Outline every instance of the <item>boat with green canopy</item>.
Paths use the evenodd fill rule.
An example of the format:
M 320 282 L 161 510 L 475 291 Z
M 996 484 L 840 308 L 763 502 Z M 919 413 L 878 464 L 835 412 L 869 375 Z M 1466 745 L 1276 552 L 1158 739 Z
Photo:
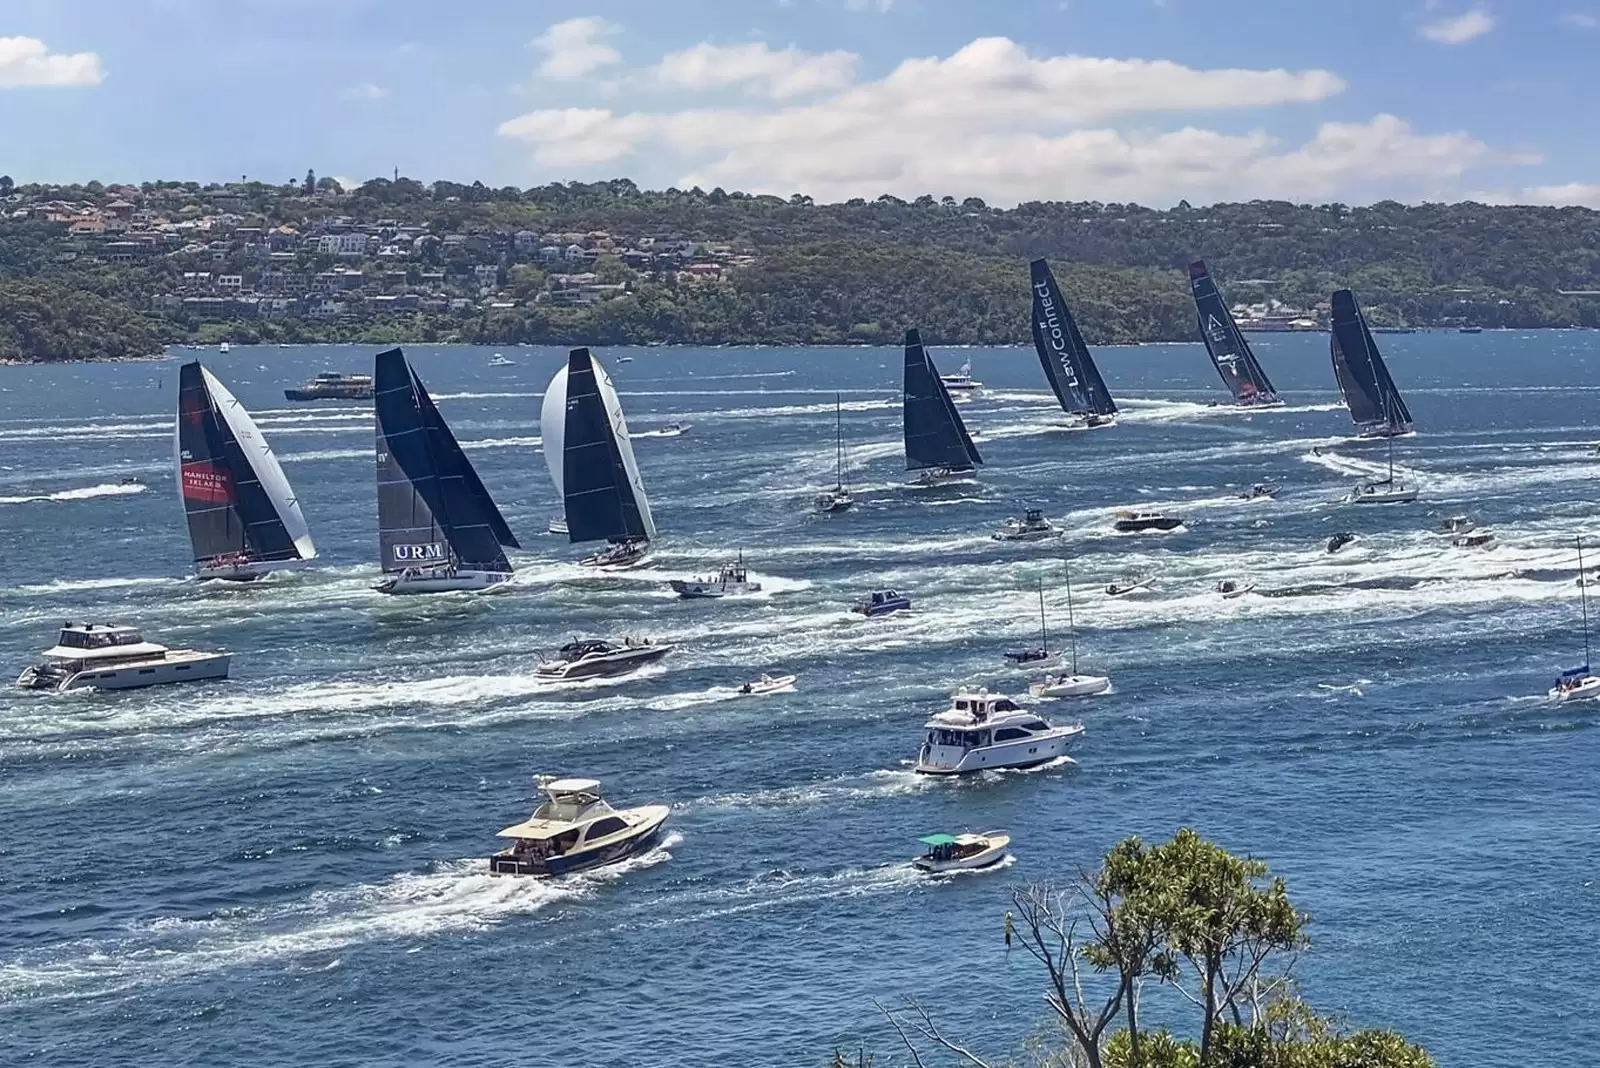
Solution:
M 955 835 L 940 833 L 923 836 L 918 841 L 929 849 L 913 860 L 914 866 L 920 870 L 933 873 L 987 868 L 996 865 L 1008 856 L 1009 835 L 998 830 L 980 834 L 970 833 Z

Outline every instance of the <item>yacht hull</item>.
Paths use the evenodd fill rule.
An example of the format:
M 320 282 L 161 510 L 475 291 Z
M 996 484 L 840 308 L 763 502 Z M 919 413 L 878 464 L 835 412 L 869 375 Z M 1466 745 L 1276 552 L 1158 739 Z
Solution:
M 613 655 L 587 660 L 545 665 L 535 671 L 540 677 L 567 680 L 623 675 L 661 659 L 674 649 L 669 645 L 654 645 L 623 650 Z
M 173 651 L 165 661 L 148 664 L 132 664 L 118 667 L 88 668 L 55 679 L 33 667 L 24 670 L 17 680 L 18 685 L 25 688 L 61 692 L 87 689 L 118 690 L 138 689 L 174 683 L 227 679 L 231 663 L 231 654 Z
M 1553 700 L 1560 703 L 1600 698 L 1600 677 L 1594 676 L 1588 676 L 1577 685 L 1570 688 L 1553 687 L 1548 692 L 1548 696 Z
M 952 776 L 1004 769 L 1023 769 L 1044 764 L 1064 756 L 1083 731 L 1081 727 L 1052 729 L 1049 733 L 1036 735 L 1023 739 L 967 749 L 945 746 L 924 746 L 914 770 L 921 774 Z
M 1110 689 L 1111 681 L 1108 677 L 1074 675 L 1058 679 L 1050 679 L 1030 685 L 1030 694 L 1036 697 L 1069 697 L 1092 696 L 1104 693 Z
M 305 566 L 308 561 L 301 560 L 289 561 L 263 561 L 239 564 L 209 565 L 197 565 L 196 576 L 201 581 L 216 581 L 249 582 L 259 580 L 276 571 L 293 570 Z
M 490 857 L 490 869 L 492 875 L 511 875 L 536 878 L 551 878 L 615 864 L 645 852 L 659 843 L 669 812 L 664 805 L 661 811 L 654 819 L 636 827 L 633 834 L 626 837 L 597 844 L 594 848 L 539 860 L 498 853 Z
M 699 582 L 695 581 L 671 580 L 670 585 L 681 599 L 719 599 L 725 597 L 740 597 L 761 591 L 759 584 L 745 583 Z
M 469 592 L 489 590 L 507 585 L 512 579 L 511 573 L 474 571 L 459 571 L 452 575 L 444 576 L 421 576 L 409 577 L 402 574 L 386 578 L 373 587 L 377 592 L 393 595 L 412 595 L 464 591 Z

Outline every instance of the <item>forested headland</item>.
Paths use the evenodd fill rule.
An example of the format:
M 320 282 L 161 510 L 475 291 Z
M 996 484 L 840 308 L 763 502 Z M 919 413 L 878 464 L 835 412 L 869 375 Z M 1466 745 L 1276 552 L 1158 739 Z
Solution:
M 545 344 L 827 344 L 892 342 L 914 325 L 930 343 L 1024 344 L 1029 338 L 1027 260 L 1047 256 L 1091 344 L 1194 339 L 1185 267 L 1195 257 L 1207 260 L 1229 301 L 1315 310 L 1334 288 L 1353 287 L 1378 325 L 1600 328 L 1600 234 L 1600 213 L 1588 209 L 1384 203 L 1363 207 L 1261 201 L 1157 210 L 1130 204 L 1035 202 L 1004 209 L 950 197 L 827 204 L 714 190 L 645 191 L 626 180 L 521 188 L 375 179 L 351 191 L 309 174 L 304 182 L 45 186 L 0 179 L 0 360 L 91 359 L 143 355 L 182 341 Z

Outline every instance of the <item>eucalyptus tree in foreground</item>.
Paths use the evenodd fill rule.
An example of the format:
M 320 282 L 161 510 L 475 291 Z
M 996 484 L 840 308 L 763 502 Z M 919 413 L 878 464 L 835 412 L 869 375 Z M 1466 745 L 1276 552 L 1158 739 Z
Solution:
M 1111 848 L 1095 871 L 1082 871 L 1070 883 L 1021 886 L 1010 892 L 1018 944 L 1040 966 L 1057 1038 L 1032 1051 L 1039 1065 L 1097 1068 L 1432 1068 L 1429 1054 L 1391 1031 L 1346 1031 L 1299 1000 L 1292 969 L 1308 942 L 1304 930 L 1310 918 L 1293 907 L 1282 878 L 1272 878 L 1265 862 L 1236 856 L 1187 829 L 1154 846 L 1132 837 Z M 927 1006 L 914 1000 L 902 1007 L 879 1006 L 918 1068 L 931 1068 L 930 1055 L 977 1068 L 998 1067 L 944 1032 Z M 1180 1019 L 1187 1004 L 1192 1022 L 1186 1033 L 1144 1027 L 1139 1014 L 1145 989 L 1169 992 L 1168 1019 Z

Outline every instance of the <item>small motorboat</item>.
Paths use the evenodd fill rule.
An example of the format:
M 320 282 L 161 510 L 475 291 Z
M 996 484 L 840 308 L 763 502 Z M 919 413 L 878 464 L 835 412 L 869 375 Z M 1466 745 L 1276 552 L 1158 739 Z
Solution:
M 1124 510 L 1116 513 L 1113 524 L 1114 529 L 1119 532 L 1171 531 L 1183 525 L 1182 518 L 1157 511 L 1144 511 Z
M 500 367 L 515 366 L 514 362 L 499 353 L 495 353 L 493 357 L 488 362 L 488 366 L 495 367 Z
M 616 863 L 643 852 L 655 844 L 671 812 L 668 805 L 649 805 L 620 810 L 612 808 L 601 796 L 598 781 L 590 779 L 568 779 L 542 776 L 535 782 L 546 797 L 529 819 L 499 831 L 498 837 L 513 839 L 513 844 L 488 858 L 491 875 L 556 876 Z
M 1001 529 L 992 535 L 993 539 L 999 541 L 1028 541 L 1041 540 L 1062 536 L 1063 532 L 1042 515 L 1042 509 L 1028 508 L 1021 519 L 1015 518 L 1007 519 Z
M 1457 515 L 1442 519 L 1435 532 L 1446 535 L 1459 535 L 1468 533 L 1475 529 L 1475 521 L 1467 515 Z
M 231 352 L 232 348 L 231 343 L 227 341 L 224 341 L 219 344 L 218 350 L 220 354 L 227 354 Z
M 1213 589 L 1226 599 L 1234 599 L 1242 596 L 1255 589 L 1255 583 L 1242 583 L 1231 579 L 1219 581 Z
M 1269 484 L 1256 484 L 1249 491 L 1239 494 L 1240 499 L 1247 501 L 1265 499 L 1273 499 L 1278 491 L 1276 487 Z
M 892 590 L 882 590 L 872 592 L 854 605 L 850 611 L 870 618 L 912 608 L 909 597 Z
M 661 437 L 673 437 L 680 436 L 687 431 L 689 425 L 676 422 L 671 422 L 656 432 L 656 436 Z
M 1339 532 L 1330 536 L 1326 543 L 1326 551 L 1333 554 L 1356 540 L 1358 536 L 1351 532 Z
M 626 364 L 634 361 L 634 357 L 625 355 L 617 358 L 617 364 Z
M 963 687 L 953 695 L 950 708 L 931 717 L 925 724 L 926 735 L 914 770 L 921 774 L 956 775 L 1006 768 L 1033 767 L 1061 757 L 1084 732 L 1083 725 L 1054 726 L 1032 711 L 1022 707 L 1003 695 L 991 694 L 985 688 L 972 691 Z
M 23 670 L 16 681 L 22 688 L 60 692 L 83 689 L 131 689 L 178 682 L 227 679 L 232 654 L 171 648 L 146 640 L 134 627 L 111 624 L 76 624 L 68 621 L 59 631 L 56 645 L 44 652 L 39 663 Z
M 647 540 L 639 539 L 626 539 L 610 543 L 605 550 L 579 560 L 580 566 L 593 567 L 610 570 L 624 570 L 640 565 L 649 556 L 649 544 Z
M 650 639 L 630 636 L 620 645 L 597 639 L 575 639 L 560 648 L 553 659 L 541 661 L 534 673 L 540 678 L 565 680 L 622 675 L 663 658 L 675 648 L 672 644 L 654 642 Z
M 1451 543 L 1453 547 L 1472 549 L 1484 549 L 1493 547 L 1496 543 L 1496 535 L 1491 531 L 1477 531 L 1453 538 Z
M 547 532 L 553 535 L 569 535 L 569 529 L 567 521 L 563 515 L 551 518 L 547 527 Z
M 775 676 L 764 673 L 756 680 L 744 683 L 739 689 L 739 693 L 743 695 L 759 695 L 775 692 L 793 687 L 797 680 L 797 676 L 791 674 Z
M 130 475 L 123 477 L 120 481 L 120 485 L 129 486 L 134 486 L 143 485 L 143 481 L 139 477 Z
M 947 391 L 956 399 L 981 396 L 982 392 L 982 383 L 974 379 L 971 374 L 971 361 L 967 360 L 956 373 L 941 375 L 940 379 Z
M 912 863 L 918 870 L 933 873 L 980 869 L 993 866 L 1006 858 L 1011 837 L 1003 832 L 991 831 L 981 834 L 932 834 L 920 838 L 919 842 L 928 847 L 927 852 L 915 858 Z
M 1044 678 L 1030 684 L 1029 691 L 1032 696 L 1043 698 L 1055 698 L 1093 696 L 1108 692 L 1112 686 L 1109 677 L 1077 674 L 1065 675 L 1055 675 L 1047 674 Z
M 1110 597 L 1124 597 L 1151 590 L 1153 580 L 1147 577 L 1136 577 L 1109 584 L 1105 587 L 1105 594 Z
M 761 584 L 750 580 L 742 558 L 742 551 L 737 562 L 724 565 L 717 576 L 686 580 L 674 579 L 668 584 L 682 599 L 712 599 L 743 596 L 762 591 Z

